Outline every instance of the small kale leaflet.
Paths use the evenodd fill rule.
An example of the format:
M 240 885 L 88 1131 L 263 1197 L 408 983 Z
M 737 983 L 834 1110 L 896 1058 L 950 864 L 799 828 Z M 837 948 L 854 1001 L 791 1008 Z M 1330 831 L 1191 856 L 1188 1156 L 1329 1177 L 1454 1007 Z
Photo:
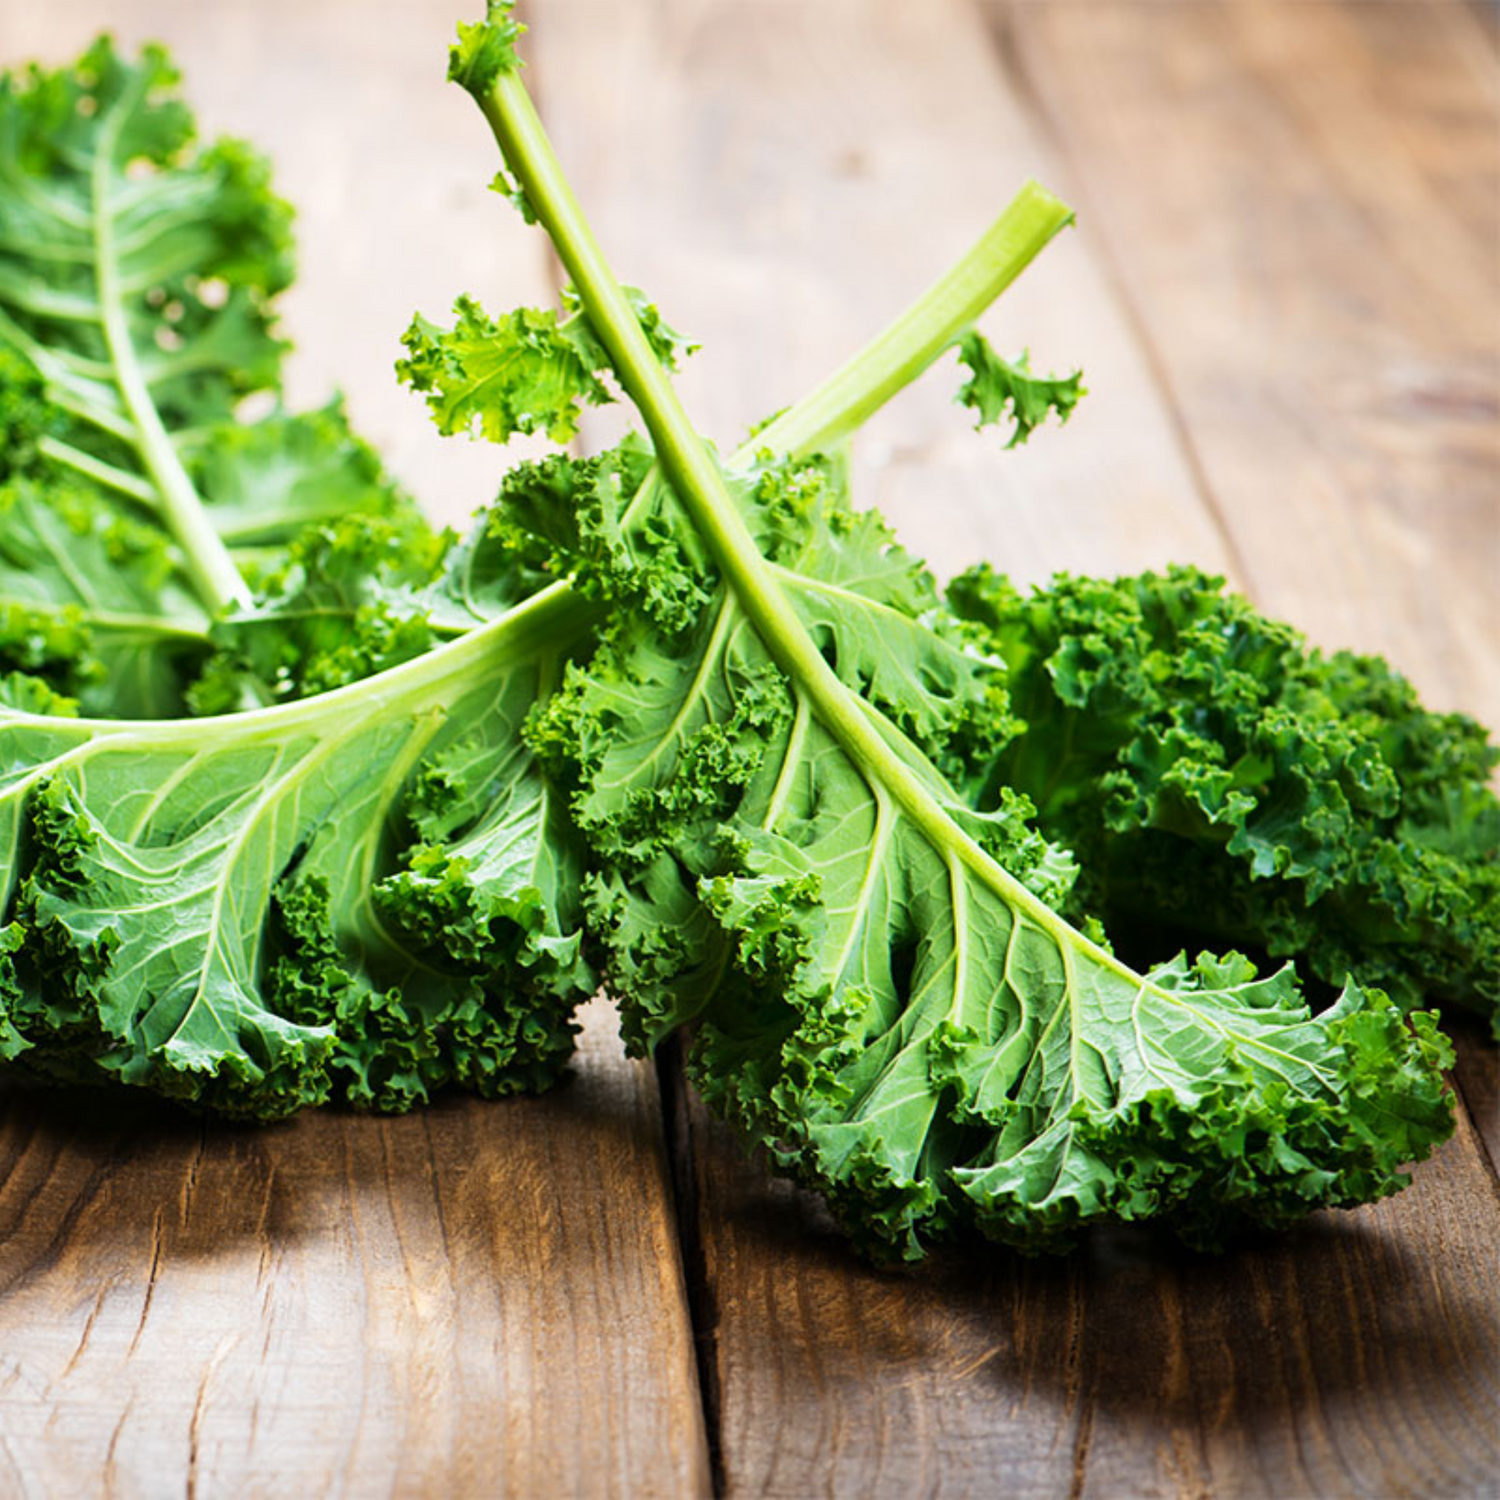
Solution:
M 1065 422 L 1085 392 L 1080 371 L 1068 377 L 1039 377 L 1030 372 L 1027 352 L 1014 362 L 999 357 L 977 331 L 969 331 L 958 346 L 960 360 L 971 369 L 971 377 L 960 389 L 957 400 L 977 413 L 977 428 L 1009 420 L 1013 425 L 1007 448 L 1021 445 L 1052 411 L 1061 422 Z

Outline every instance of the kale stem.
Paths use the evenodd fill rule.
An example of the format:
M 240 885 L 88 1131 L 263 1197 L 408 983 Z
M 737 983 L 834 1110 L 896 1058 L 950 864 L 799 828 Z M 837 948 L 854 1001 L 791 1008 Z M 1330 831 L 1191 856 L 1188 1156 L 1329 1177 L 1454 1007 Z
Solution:
M 1079 934 L 992 858 L 951 816 L 866 703 L 848 689 L 822 655 L 780 585 L 774 568 L 760 551 L 730 493 L 716 456 L 694 427 L 614 275 L 558 161 L 518 71 L 502 68 L 476 97 L 505 158 L 566 269 L 623 386 L 643 418 L 659 461 L 683 508 L 719 564 L 738 601 L 773 658 L 810 703 L 813 713 L 872 783 L 879 783 L 936 849 L 947 851 L 1055 940 L 1067 961 L 1070 945 L 1136 984 L 1143 982 L 1113 956 Z
M 1059 231 L 1073 220 L 1072 211 L 1043 186 L 1029 180 L 965 255 L 898 318 L 810 394 L 756 435 L 753 445 L 787 453 L 827 450 L 855 431 L 890 398 L 922 374 L 943 351 L 951 347 Z
M 94 268 L 103 329 L 116 385 L 133 427 L 133 442 L 160 497 L 162 517 L 183 551 L 184 565 L 211 614 L 251 602 L 251 593 L 208 515 L 168 436 L 138 358 L 126 312 L 115 243 L 112 198 L 117 182 L 114 159 L 120 127 L 137 101 L 132 94 L 116 101 L 102 131 L 91 179 L 91 218 L 94 242 Z M 131 88 L 137 91 L 145 88 L 146 73 L 142 72 Z

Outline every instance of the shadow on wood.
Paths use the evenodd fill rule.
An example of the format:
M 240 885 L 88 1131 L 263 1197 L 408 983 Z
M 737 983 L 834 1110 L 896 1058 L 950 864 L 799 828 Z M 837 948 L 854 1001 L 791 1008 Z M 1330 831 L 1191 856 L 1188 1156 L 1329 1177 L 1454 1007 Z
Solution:
M 692 1167 L 709 1241 L 689 1270 L 707 1280 L 697 1294 L 724 1428 L 723 1462 L 730 1490 L 794 1495 L 818 1473 L 838 1475 L 833 1493 L 852 1493 L 863 1483 L 923 1485 L 937 1431 L 950 1478 L 956 1453 L 968 1479 L 1005 1472 L 1016 1493 L 1062 1493 L 1087 1473 L 1106 1493 L 1140 1493 L 1175 1484 L 1205 1492 L 1315 1493 L 1364 1486 L 1371 1492 L 1467 1492 L 1500 1458 L 1492 1423 L 1499 1335 L 1492 1296 L 1494 1203 L 1475 1161 L 1458 1143 L 1419 1169 L 1414 1186 L 1396 1200 L 1350 1214 L 1322 1214 L 1283 1236 L 1254 1235 L 1220 1258 L 1189 1253 L 1164 1233 L 1126 1227 L 1089 1231 L 1071 1257 L 1027 1259 L 999 1246 L 946 1247 L 917 1268 L 883 1271 L 857 1261 L 816 1197 L 770 1178 L 694 1106 Z
M 158 1248 L 163 1259 L 178 1260 L 225 1254 L 242 1241 L 272 1241 L 285 1248 L 328 1233 L 331 1216 L 370 1192 L 415 1208 L 419 1198 L 435 1209 L 434 1185 L 461 1192 L 481 1217 L 487 1216 L 486 1193 L 513 1215 L 525 1199 L 542 1221 L 548 1218 L 546 1185 L 525 1158 L 543 1136 L 549 1158 L 586 1152 L 612 1160 L 641 1146 L 638 1122 L 621 1109 L 602 1111 L 569 1074 L 550 1095 L 482 1102 L 450 1094 L 407 1116 L 382 1117 L 329 1107 L 270 1124 L 239 1123 L 200 1115 L 126 1087 L 52 1088 L 16 1077 L 0 1081 L 0 1157 L 9 1167 L 0 1191 L 0 1264 L 10 1273 L 0 1291 L 47 1269 L 63 1242 L 76 1254 L 88 1240 L 91 1220 L 101 1241 L 131 1241 L 161 1219 L 169 1240 Z M 14 1262 L 29 1251 L 39 1257 L 17 1268 Z M 38 1235 L 38 1219 L 51 1228 Z
M 320 1110 L 266 1129 L 207 1122 L 121 1091 L 53 1092 L 8 1085 L 0 1102 L 0 1494 L 150 1493 L 164 1474 L 227 1493 L 576 1493 L 607 1473 L 620 1494 L 698 1493 L 707 1487 L 706 1451 L 653 1076 L 621 1058 L 610 1012 L 589 1007 L 575 1080 L 548 1097 L 486 1103 L 454 1098 L 394 1120 Z

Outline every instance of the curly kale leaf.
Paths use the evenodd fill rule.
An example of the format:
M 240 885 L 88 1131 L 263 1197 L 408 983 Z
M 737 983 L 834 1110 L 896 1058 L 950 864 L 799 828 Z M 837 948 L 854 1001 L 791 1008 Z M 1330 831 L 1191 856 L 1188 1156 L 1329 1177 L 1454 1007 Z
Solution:
M 160 529 L 123 512 L 87 480 L 61 477 L 45 484 L 29 480 L 0 485 L 0 668 L 24 671 L 79 703 L 85 713 L 137 717 L 180 712 L 185 685 L 205 655 L 207 622 Z
M 482 21 L 458 23 L 458 42 L 450 49 L 448 77 L 477 95 L 489 91 L 500 73 L 518 70 L 522 65 L 515 48 L 526 27 L 513 18 L 514 0 L 487 0 L 486 18 Z
M 158 48 L 129 64 L 101 39 L 73 67 L 0 78 L 0 510 L 0 609 L 6 641 L 24 640 L 20 651 L 0 650 L 93 714 L 156 718 L 182 712 L 185 688 L 207 652 L 207 620 L 227 603 L 250 601 L 245 578 L 279 561 L 279 549 L 306 524 L 354 511 L 414 519 L 413 507 L 385 478 L 371 450 L 352 435 L 338 405 L 295 417 L 278 410 L 248 425 L 235 416 L 244 395 L 277 392 L 283 347 L 271 330 L 271 299 L 290 279 L 289 209 L 271 193 L 266 165 L 238 142 L 199 148 L 170 63 Z M 64 635 L 74 644 L 66 662 L 53 648 Z M 23 645 L 26 636 L 49 638 L 46 651 Z
M 1110 581 L 1065 578 L 1025 595 L 984 567 L 953 582 L 949 600 L 1008 666 L 1008 682 L 1026 734 L 974 757 L 970 768 L 980 802 L 1003 786 L 1029 795 L 1048 834 L 1076 850 L 1085 872 L 1076 898 L 1122 937 L 1143 919 L 1279 956 L 1294 956 L 1336 986 L 1352 973 L 1410 1006 L 1435 998 L 1496 1017 L 1500 1001 L 1500 806 L 1489 781 L 1500 754 L 1472 718 L 1426 712 L 1409 684 L 1379 659 L 1311 650 L 1292 628 L 1267 619 L 1216 579 L 1186 568 Z
M 990 815 L 972 813 L 939 770 L 975 739 L 1012 734 L 999 672 L 942 618 L 929 578 L 868 513 L 856 513 L 820 467 L 768 464 L 732 485 L 750 532 L 765 538 L 772 576 L 860 714 L 899 765 L 896 775 L 840 743 L 802 683 L 771 656 L 732 585 L 710 570 L 697 616 L 671 632 L 652 617 L 665 549 L 634 576 L 616 566 L 592 578 L 613 606 L 603 645 L 533 720 L 532 743 L 573 777 L 572 814 L 598 859 L 587 901 L 630 1044 L 647 1048 L 683 1022 L 696 1022 L 689 1069 L 704 1097 L 797 1176 L 825 1192 L 853 1236 L 877 1254 L 917 1255 L 927 1240 L 965 1222 L 1025 1249 L 1061 1248 L 1080 1225 L 1102 1218 L 1163 1217 L 1194 1243 L 1216 1244 L 1243 1218 L 1279 1225 L 1317 1206 L 1368 1201 L 1404 1184 L 1399 1168 L 1443 1137 L 1452 1122 L 1437 1067 L 1447 1056 L 1427 1017 L 1411 1031 L 1380 993 L 1351 988 L 1333 1015 L 1311 1018 L 1290 969 L 1260 980 L 1243 958 L 1201 958 L 1136 973 L 1055 914 L 1076 872 L 1029 824 L 1025 798 L 1006 796 Z M 682 570 L 697 572 L 698 541 L 679 511 Z
M 331 524 L 310 528 L 287 548 L 283 564 L 261 580 L 255 605 L 228 613 L 212 624 L 213 654 L 194 683 L 189 696 L 196 713 L 222 713 L 242 707 L 290 701 L 338 688 L 412 660 L 460 631 L 442 629 L 434 619 L 431 595 L 445 574 L 445 562 L 455 543 L 451 532 L 436 533 L 419 521 L 395 520 L 356 511 Z
M 263 572 L 267 548 L 278 553 L 311 526 L 333 523 L 349 514 L 385 518 L 415 531 L 421 518 L 413 502 L 386 472 L 376 451 L 352 430 L 341 400 L 336 398 L 321 408 L 296 414 L 277 409 L 256 422 L 226 422 L 180 439 L 188 470 L 214 526 L 242 566 L 257 562 Z
M 480 512 L 466 536 L 435 532 L 416 516 L 352 511 L 333 522 L 310 527 L 285 549 L 283 563 L 260 578 L 255 604 L 223 615 L 210 629 L 215 651 L 192 688 L 191 701 L 197 712 L 224 712 L 244 705 L 282 702 L 333 689 L 396 666 L 491 621 L 556 580 L 516 528 L 510 512 L 549 472 L 594 471 L 601 465 L 559 457 L 538 465 L 523 466 L 505 476 L 498 502 Z
M 206 617 L 178 563 L 168 534 L 147 513 L 76 469 L 53 461 L 46 450 L 50 439 L 67 428 L 68 415 L 49 400 L 39 372 L 15 351 L 0 346 L 0 669 L 28 673 L 91 713 L 170 714 L 180 707 L 182 684 L 204 653 Z
M 1205 1243 L 1241 1215 L 1277 1224 L 1316 1205 L 1362 1201 L 1401 1186 L 1400 1168 L 1452 1128 L 1438 1066 L 1446 1054 L 1427 1017 L 1410 1028 L 1380 993 L 1352 990 L 1333 1018 L 1311 1018 L 1289 973 L 1258 982 L 1236 957 L 1135 972 L 1057 914 L 1068 868 L 1030 828 L 1019 799 L 986 818 L 971 811 L 942 771 L 977 721 L 1004 720 L 998 667 L 918 602 L 926 584 L 876 526 L 850 513 L 838 486 L 800 469 L 721 467 L 689 420 L 567 186 L 514 65 L 467 82 L 573 282 L 618 378 L 642 414 L 663 478 L 641 501 L 600 490 L 586 531 L 567 516 L 568 485 L 538 494 L 521 524 L 608 608 L 600 647 L 533 719 L 531 743 L 574 778 L 572 813 L 599 861 L 589 905 L 630 1035 L 639 1046 L 694 1018 L 693 1072 L 706 1096 L 801 1177 L 823 1187 L 856 1236 L 894 1253 L 918 1253 L 923 1237 L 964 1219 L 1023 1246 L 1053 1245 L 1093 1218 L 1162 1216 Z M 880 403 L 909 363 L 888 363 L 876 340 L 877 383 L 846 401 L 842 374 L 808 399 L 826 433 Z M 1057 204 L 1039 200 L 1020 211 L 1038 245 L 1058 226 Z M 648 566 L 635 572 L 633 537 L 649 526 Z
M 194 150 L 192 117 L 176 93 L 177 74 L 160 48 L 149 48 L 131 65 L 102 38 L 71 68 L 0 78 L 0 342 L 21 353 L 45 379 L 50 400 L 69 417 L 66 429 L 43 440 L 48 455 L 157 513 L 178 544 L 203 603 L 211 610 L 244 594 L 238 571 L 204 516 L 172 434 L 231 418 L 241 397 L 277 386 L 282 347 L 272 332 L 268 299 L 287 285 L 291 270 L 288 208 L 270 192 L 264 162 L 231 140 Z
M 588 629 L 588 614 L 559 589 L 417 659 L 339 691 L 272 708 L 202 720 L 128 721 L 66 719 L 0 706 L 0 916 L 6 952 L 0 978 L 0 1035 L 8 1055 L 47 1077 L 118 1079 L 226 1112 L 269 1118 L 330 1097 L 382 1108 L 403 1108 L 452 1083 L 489 1095 L 546 1086 L 568 1057 L 571 1007 L 593 987 L 580 951 L 577 853 L 558 798 L 519 738 L 525 716 L 558 676 L 562 654 Z
M 606 404 L 616 399 L 604 377 L 614 367 L 571 287 L 563 293 L 564 315 L 548 309 L 520 308 L 492 319 L 473 299 L 462 295 L 455 303 L 456 323 L 449 329 L 417 315 L 402 338 L 408 355 L 396 364 L 399 378 L 425 396 L 435 423 L 444 434 L 470 432 L 502 445 L 518 434 L 543 434 L 560 445 L 574 439 L 585 406 Z M 625 292 L 660 361 L 673 369 L 678 357 L 697 347 L 664 321 L 655 306 L 636 288 Z
M 977 331 L 969 330 L 958 343 L 958 357 L 972 372 L 958 393 L 957 401 L 976 412 L 976 428 L 1008 421 L 1013 425 L 1006 448 L 1013 448 L 1025 443 L 1051 412 L 1062 422 L 1066 421 L 1084 394 L 1081 371 L 1065 377 L 1034 375 L 1029 368 L 1029 357 L 1025 351 L 1014 363 L 1001 358 Z
M 220 671 L 206 662 L 217 635 L 170 536 L 150 513 L 86 476 L 42 458 L 25 469 L 0 459 L 0 667 L 30 672 L 95 716 L 153 718 L 180 715 L 190 701 L 240 707 L 240 695 L 206 688 L 197 679 Z M 227 540 L 255 537 L 256 551 L 235 553 L 250 576 L 261 575 L 261 607 L 234 609 L 234 616 L 263 617 L 266 594 L 281 596 L 302 555 L 317 548 L 316 539 L 291 540 L 321 515 L 340 514 L 335 533 L 369 531 L 389 537 L 412 567 L 440 552 L 444 544 L 384 476 L 367 447 L 351 434 L 338 408 L 298 416 L 276 415 L 250 427 L 227 424 L 206 431 L 194 452 L 213 520 Z M 0 400 L 21 388 L 0 349 Z M 347 561 L 341 573 L 356 587 Z

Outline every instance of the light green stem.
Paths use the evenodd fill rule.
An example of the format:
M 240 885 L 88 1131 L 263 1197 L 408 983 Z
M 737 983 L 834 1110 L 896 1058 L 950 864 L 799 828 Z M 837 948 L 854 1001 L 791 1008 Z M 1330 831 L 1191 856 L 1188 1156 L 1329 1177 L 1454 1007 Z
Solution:
M 116 181 L 114 155 L 119 126 L 135 103 L 128 94 L 115 102 L 111 118 L 104 123 L 92 173 L 92 222 L 99 310 L 113 375 L 134 430 L 132 436 L 145 469 L 160 496 L 162 518 L 183 551 L 184 565 L 210 611 L 215 613 L 252 603 L 252 594 L 212 524 L 162 422 L 138 358 L 126 314 L 114 236 L 112 197 Z
M 918 377 L 969 328 L 1073 216 L 1071 210 L 1045 188 L 1029 180 L 968 252 L 903 314 L 804 399 L 757 435 L 756 445 L 792 454 L 830 448 L 859 428 L 883 404 Z
M 817 718 L 853 760 L 873 776 L 935 847 L 949 849 L 982 880 L 1057 940 L 1078 942 L 1108 966 L 1127 972 L 1119 962 L 1075 933 L 1050 908 L 995 862 L 947 813 L 878 726 L 869 707 L 842 683 L 805 629 L 739 513 L 716 460 L 695 429 L 616 280 L 562 170 L 517 70 L 500 71 L 489 91 L 477 98 L 505 157 L 570 276 L 621 381 L 645 422 L 658 458 L 684 508 L 723 571 L 739 603 L 774 659 L 806 695 Z

